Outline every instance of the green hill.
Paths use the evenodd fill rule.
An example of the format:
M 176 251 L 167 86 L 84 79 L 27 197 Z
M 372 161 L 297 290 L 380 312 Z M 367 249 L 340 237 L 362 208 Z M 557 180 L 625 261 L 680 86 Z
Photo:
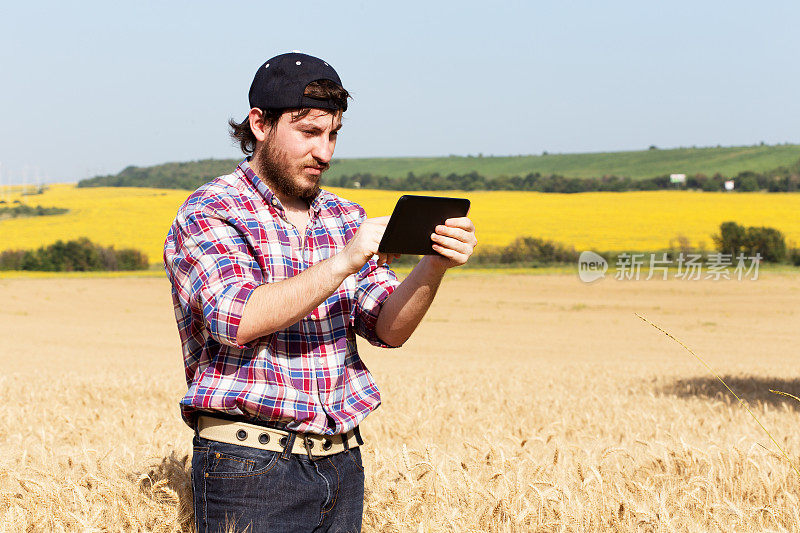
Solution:
M 766 172 L 778 167 L 794 165 L 800 158 L 800 145 L 784 144 L 734 147 L 655 149 L 641 151 L 513 156 L 460 156 L 417 158 L 369 158 L 335 159 L 326 174 L 329 179 L 366 173 L 394 178 L 403 177 L 412 171 L 416 176 L 437 173 L 443 175 L 475 172 L 490 179 L 500 176 L 524 176 L 530 173 L 555 174 L 570 178 L 586 178 L 612 175 L 640 180 L 673 173 L 733 176 L 743 171 Z M 78 186 L 140 186 L 193 189 L 216 176 L 230 172 L 240 160 L 207 159 L 193 162 L 169 163 L 148 167 L 128 167 L 117 175 L 97 177 L 81 181 Z
M 712 175 L 718 172 L 727 176 L 732 176 L 744 171 L 764 172 L 781 166 L 788 166 L 800 160 L 800 145 L 660 149 L 639 151 L 515 156 L 481 157 L 393 158 L 346 159 L 335 161 L 327 173 L 333 176 L 367 173 L 392 177 L 405 176 L 410 170 L 418 175 L 437 172 L 463 174 L 474 171 L 491 179 L 501 175 L 512 176 L 538 172 L 544 175 L 557 174 L 567 177 L 585 178 L 612 175 L 640 179 L 675 173 Z

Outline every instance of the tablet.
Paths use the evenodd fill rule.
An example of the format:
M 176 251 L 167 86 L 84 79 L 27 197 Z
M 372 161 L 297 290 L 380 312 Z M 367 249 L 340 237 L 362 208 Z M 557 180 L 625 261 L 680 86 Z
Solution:
M 379 253 L 392 253 L 422 255 L 437 255 L 432 246 L 433 242 L 430 236 L 434 232 L 437 225 L 443 225 L 447 219 L 467 216 L 471 202 L 464 198 L 458 198 L 410 195 L 402 195 L 396 204 L 378 248 Z

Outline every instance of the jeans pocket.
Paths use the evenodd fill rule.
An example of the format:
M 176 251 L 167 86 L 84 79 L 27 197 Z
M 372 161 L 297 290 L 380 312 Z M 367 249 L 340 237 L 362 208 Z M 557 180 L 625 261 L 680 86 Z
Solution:
M 248 477 L 261 475 L 271 470 L 275 465 L 280 455 L 280 452 L 259 449 L 213 441 L 208 441 L 207 459 L 204 474 L 206 478 L 219 478 Z

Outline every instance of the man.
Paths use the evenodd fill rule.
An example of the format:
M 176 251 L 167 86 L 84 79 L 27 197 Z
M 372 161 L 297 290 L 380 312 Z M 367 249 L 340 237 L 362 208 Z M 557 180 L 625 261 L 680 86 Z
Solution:
M 231 174 L 216 178 L 193 192 L 180 208 L 166 238 L 164 255 L 182 345 L 188 390 L 180 403 L 183 419 L 194 429 L 192 475 L 197 531 L 217 531 L 228 526 L 254 531 L 359 531 L 362 522 L 364 479 L 358 424 L 380 404 L 380 393 L 357 351 L 355 333 L 377 347 L 399 347 L 410 337 L 430 305 L 446 269 L 466 263 L 477 243 L 473 223 L 466 217 L 449 220 L 432 235 L 437 256 L 425 256 L 401 284 L 388 265 L 396 256 L 376 252 L 389 217 L 367 219 L 362 207 L 319 188 L 321 174 L 329 167 L 349 95 L 334 69 L 321 59 L 295 52 L 273 57 L 258 69 L 249 92 L 250 111 L 245 121 L 229 124 L 247 157 Z

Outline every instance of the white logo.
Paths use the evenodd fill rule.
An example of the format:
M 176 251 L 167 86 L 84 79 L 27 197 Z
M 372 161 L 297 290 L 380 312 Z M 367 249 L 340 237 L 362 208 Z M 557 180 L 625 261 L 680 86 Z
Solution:
M 584 282 L 589 283 L 597 280 L 603 278 L 608 268 L 608 263 L 603 257 L 592 251 L 582 251 L 579 257 L 579 278 Z

